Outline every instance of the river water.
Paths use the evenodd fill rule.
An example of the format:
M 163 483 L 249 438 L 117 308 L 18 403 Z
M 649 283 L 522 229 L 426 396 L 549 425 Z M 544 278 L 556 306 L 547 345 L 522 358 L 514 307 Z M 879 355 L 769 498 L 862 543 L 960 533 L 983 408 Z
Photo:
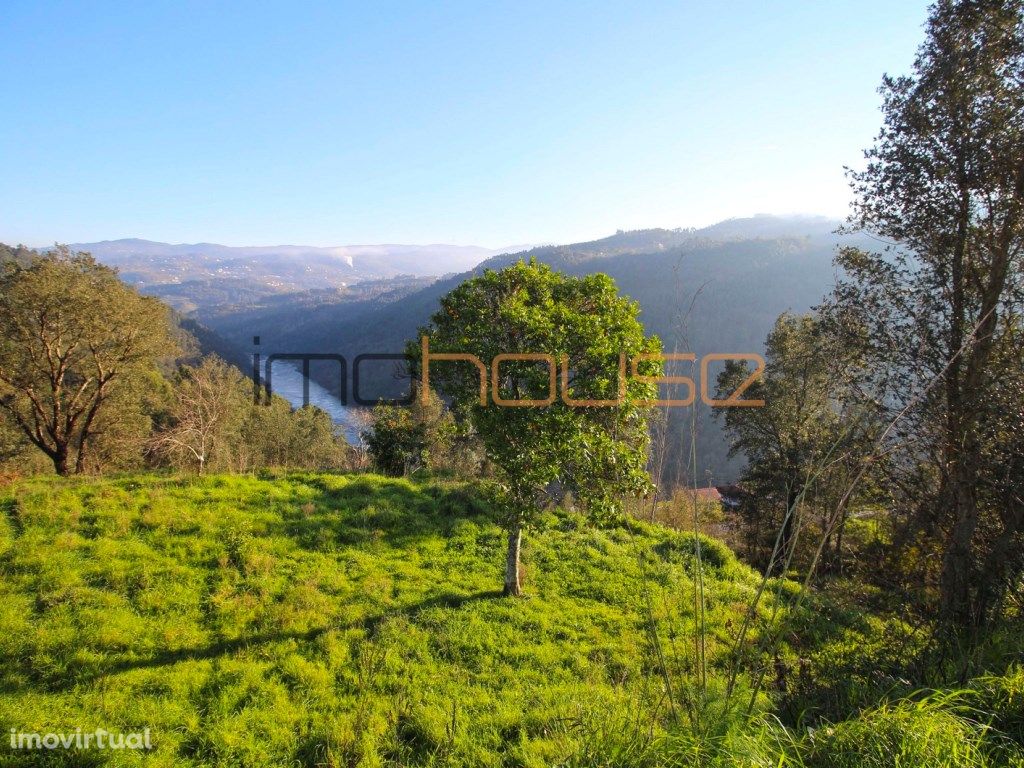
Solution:
M 340 427 L 346 439 L 350 444 L 357 445 L 361 443 L 360 431 L 366 427 L 359 418 L 359 412 L 366 409 L 353 409 L 342 404 L 338 398 L 311 378 L 309 382 L 309 403 L 328 413 L 336 425 Z M 299 369 L 285 361 L 278 361 L 273 365 L 272 378 L 273 393 L 285 398 L 295 408 L 301 408 L 303 404 L 303 377 Z

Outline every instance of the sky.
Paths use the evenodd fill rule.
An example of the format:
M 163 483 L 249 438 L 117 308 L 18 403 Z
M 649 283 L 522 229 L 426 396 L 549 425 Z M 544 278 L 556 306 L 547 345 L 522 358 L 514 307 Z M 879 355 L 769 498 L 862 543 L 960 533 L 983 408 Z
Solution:
M 880 126 L 878 86 L 884 73 L 907 73 L 923 34 L 927 5 L 916 0 L 590 2 L 181 2 L 91 3 L 0 0 L 0 94 L 4 108 L 0 126 L 0 241 L 33 245 L 138 237 L 167 242 L 216 242 L 231 245 L 398 243 L 451 243 L 489 246 L 588 240 L 621 229 L 697 226 L 755 213 L 845 215 L 849 197 L 842 166 L 857 166 Z

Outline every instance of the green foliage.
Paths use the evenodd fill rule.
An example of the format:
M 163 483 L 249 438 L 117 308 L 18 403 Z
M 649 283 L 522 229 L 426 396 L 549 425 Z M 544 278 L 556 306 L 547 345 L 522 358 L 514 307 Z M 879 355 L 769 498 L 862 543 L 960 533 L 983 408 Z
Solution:
M 1003 463 L 1005 447 L 990 450 L 990 440 L 1016 446 L 1009 452 L 1019 456 L 1021 372 L 1024 368 L 1024 342 L 1018 328 L 1024 302 L 1020 289 L 1024 235 L 1024 179 L 1020 161 L 1024 137 L 1024 78 L 1024 4 L 1019 0 L 996 2 L 941 0 L 930 7 L 926 36 L 909 75 L 883 79 L 883 125 L 862 169 L 850 174 L 855 197 L 851 225 L 890 245 L 879 251 L 841 249 L 837 263 L 841 277 L 825 307 L 842 345 L 858 349 L 865 362 L 859 384 L 866 398 L 883 406 L 893 425 L 888 443 L 893 471 L 887 479 L 906 512 L 903 538 L 927 550 L 928 581 L 938 582 L 938 606 L 949 623 L 974 627 L 999 618 L 1008 589 L 1017 585 L 1023 572 L 1024 510 L 1014 476 Z
M 850 504 L 864 497 L 869 484 L 862 475 L 864 457 L 870 450 L 878 422 L 872 409 L 853 406 L 849 383 L 858 361 L 854 353 L 840 348 L 816 315 L 797 316 L 781 314 L 767 339 L 764 373 L 736 398 L 763 401 L 762 407 L 728 407 L 717 412 L 731 439 L 731 453 L 745 456 L 748 462 L 742 480 L 746 494 L 741 516 L 750 560 L 765 568 L 780 570 L 797 555 L 799 531 L 813 518 L 825 538 L 837 541 L 833 561 L 838 563 L 842 531 Z M 719 377 L 717 399 L 727 399 L 744 387 L 752 372 L 746 362 L 729 362 Z
M 162 424 L 149 441 L 149 453 L 160 465 L 203 472 L 207 470 L 244 472 L 273 466 L 312 469 L 337 469 L 347 467 L 350 450 L 336 431 L 329 414 L 312 407 L 293 410 L 283 398 L 275 396 L 266 404 L 255 405 L 251 398 L 251 383 L 234 367 L 213 356 L 207 356 L 196 366 L 181 366 L 175 377 L 172 402 L 164 416 Z
M 964 706 L 958 693 L 932 695 L 916 701 L 903 701 L 864 712 L 854 719 L 817 729 L 806 739 L 799 764 L 814 768 L 887 768 L 891 766 L 926 766 L 938 768 L 986 768 L 990 766 L 1020 766 L 1024 754 L 1010 744 L 1004 744 L 982 724 L 975 719 L 979 714 Z
M 23 245 L 11 246 L 0 242 L 0 264 L 8 263 L 12 262 L 23 267 L 29 266 L 39 255 L 37 252 Z
M 241 426 L 241 440 L 236 452 L 240 471 L 250 471 L 267 467 L 284 467 L 296 469 L 324 470 L 350 468 L 354 460 L 354 452 L 337 429 L 328 413 L 313 406 L 294 409 L 282 397 L 274 396 L 270 403 L 259 407 L 245 406 L 246 417 Z M 245 384 L 248 389 L 251 385 L 246 379 Z
M 30 446 L 23 433 L 10 423 L 9 419 L 0 416 L 0 465 L 3 465 L 22 454 Z
M 426 398 L 418 396 L 410 406 L 379 405 L 374 408 L 371 428 L 363 434 L 367 449 L 379 471 L 396 476 L 407 475 L 419 469 L 435 469 L 452 468 L 453 451 L 463 429 L 457 425 L 454 418 L 434 392 L 428 392 Z M 461 470 L 468 476 L 473 474 L 473 466 L 462 466 Z
M 984 713 L 986 718 L 990 720 L 992 726 L 1010 737 L 1019 745 L 1024 745 L 1024 661 L 1012 667 L 1001 675 L 987 675 L 976 680 L 967 699 L 968 703 L 979 712 Z M 1015 656 L 1021 656 L 1020 649 L 1015 648 Z
M 627 358 L 661 350 L 657 338 L 645 338 L 636 304 L 619 296 L 614 282 L 604 274 L 574 279 L 533 261 L 486 272 L 459 285 L 441 300 L 441 308 L 420 333 L 431 353 L 470 354 L 478 361 L 429 362 L 418 343 L 410 343 L 408 354 L 418 372 L 429 372 L 429 386 L 451 399 L 457 413 L 468 416 L 496 472 L 490 495 L 510 533 L 505 585 L 508 594 L 519 595 L 518 564 L 521 529 L 535 523 L 554 487 L 562 494 L 568 492 L 596 518 L 607 518 L 619 511 L 622 496 L 645 494 L 652 488 L 646 470 L 648 438 L 644 399 L 654 398 L 653 386 L 619 373 Z M 506 359 L 499 373 L 487 374 L 498 357 L 504 355 L 546 355 L 546 359 Z M 571 406 L 567 398 L 615 403 L 601 406 Z M 640 367 L 643 374 L 658 371 L 661 365 L 649 360 Z M 558 397 L 558 370 L 562 375 L 562 398 Z M 502 400 L 518 402 L 519 406 L 498 403 Z
M 613 512 L 621 495 L 645 493 L 651 485 L 645 470 L 647 439 L 645 412 L 639 403 L 654 396 L 652 386 L 629 378 L 619 405 L 599 407 L 571 407 L 551 390 L 551 367 L 542 361 L 506 361 L 502 366 L 498 392 L 492 392 L 488 404 L 479 404 L 480 374 L 474 366 L 463 362 L 432 363 L 429 377 L 440 393 L 452 397 L 456 409 L 467 412 L 499 474 L 510 518 L 526 523 L 536 512 L 545 487 L 556 481 L 595 514 Z M 428 336 L 431 352 L 467 353 L 476 356 L 487 368 L 498 354 L 545 354 L 561 364 L 563 357 L 569 361 L 568 396 L 575 399 L 614 400 L 619 396 L 619 358 L 660 351 L 658 340 L 644 336 L 637 305 L 619 296 L 614 282 L 604 274 L 573 279 L 538 263 L 519 263 L 497 272 L 490 271 L 463 283 L 441 300 L 441 308 L 421 335 Z M 555 394 L 548 406 L 499 407 L 493 398 L 545 400 Z M 413 344 L 409 355 L 421 365 L 418 345 Z M 649 363 L 646 372 L 661 368 L 657 363 Z
M 646 526 L 597 530 L 581 527 L 575 514 L 550 513 L 524 551 L 533 600 L 503 601 L 491 587 L 503 564 L 504 535 L 472 487 L 450 483 L 417 483 L 369 475 L 276 474 L 271 477 L 134 475 L 88 482 L 30 479 L 8 489 L 0 503 L 0 644 L 0 722 L 28 731 L 151 726 L 156 750 L 146 761 L 155 765 L 500 765 L 592 764 L 591 727 L 637 721 L 660 743 L 676 725 L 667 708 L 651 634 L 652 620 L 674 679 L 686 679 L 695 659 L 693 645 L 671 639 L 694 633 L 689 600 L 693 567 L 689 537 Z M 708 653 L 716 668 L 727 664 L 738 612 L 755 587 L 757 577 L 724 549 L 704 573 L 710 592 Z M 139 754 L 109 754 L 110 764 L 137 764 Z M 6 765 L 27 765 L 39 755 L 5 755 Z M 53 764 L 80 765 L 74 753 Z M 623 757 L 636 752 L 622 733 Z
M 66 248 L 58 248 L 50 255 L 33 259 L 24 267 L 15 260 L 3 262 L 0 272 L 0 405 L 13 426 L 50 458 L 57 473 L 83 472 L 100 458 L 92 452 L 98 435 L 105 436 L 108 453 L 119 443 L 141 440 L 150 426 L 140 407 L 146 376 L 156 369 L 157 360 L 173 350 L 166 307 L 122 284 L 113 270 L 98 264 L 87 254 L 73 254 Z

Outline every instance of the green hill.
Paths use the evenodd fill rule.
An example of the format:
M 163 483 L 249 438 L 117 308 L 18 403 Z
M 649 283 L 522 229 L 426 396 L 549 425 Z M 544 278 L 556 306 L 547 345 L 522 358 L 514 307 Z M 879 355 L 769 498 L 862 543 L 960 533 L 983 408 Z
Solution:
M 276 480 L 227 475 L 194 479 L 142 476 L 83 481 L 29 480 L 6 493 L 0 525 L 0 655 L 3 659 L 0 722 L 24 732 L 72 731 L 76 728 L 131 732 L 149 726 L 155 748 L 147 765 L 549 765 L 581 758 L 600 738 L 627 741 L 637 727 L 659 733 L 670 717 L 650 623 L 656 621 L 662 643 L 676 643 L 669 662 L 674 677 L 693 667 L 693 538 L 644 526 L 591 531 L 568 513 L 551 513 L 545 530 L 526 537 L 526 600 L 500 598 L 504 537 L 466 486 L 385 479 L 377 476 L 287 475 Z M 703 539 L 711 665 L 719 667 L 759 579 L 720 544 Z M 107 752 L 112 764 L 131 764 L 140 754 Z M 23 753 L 10 764 L 34 765 L 39 756 Z M 72 753 L 62 765 L 83 765 Z
M 263 477 L 138 475 L 99 479 L 35 478 L 0 490 L 0 723 L 14 734 L 139 733 L 149 728 L 152 750 L 18 749 L 0 740 L 0 766 L 560 766 L 622 768 L 713 766 L 840 768 L 896 766 L 1024 767 L 1024 668 L 979 680 L 963 691 L 915 695 L 888 673 L 884 637 L 907 625 L 833 607 L 795 617 L 777 654 L 749 652 L 784 617 L 796 589 L 790 582 L 770 581 L 743 648 L 769 673 L 749 718 L 750 682 L 742 673 L 730 705 L 724 705 L 732 651 L 761 578 L 715 541 L 634 522 L 595 531 L 570 512 L 554 511 L 525 540 L 526 599 L 499 597 L 504 537 L 472 487 L 448 482 L 392 480 L 372 475 L 270 474 Z M 843 722 L 787 729 L 775 718 L 807 715 L 807 707 L 843 700 Z M 706 630 L 699 633 L 694 617 L 702 591 Z

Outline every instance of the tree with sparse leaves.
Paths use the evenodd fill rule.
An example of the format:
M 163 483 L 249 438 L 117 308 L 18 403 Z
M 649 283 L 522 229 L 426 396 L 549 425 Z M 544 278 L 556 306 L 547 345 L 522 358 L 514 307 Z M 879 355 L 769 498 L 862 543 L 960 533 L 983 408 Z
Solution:
M 174 391 L 174 403 L 170 410 L 171 424 L 153 435 L 149 447 L 150 453 L 162 458 L 177 467 L 193 466 L 200 475 L 210 466 L 217 465 L 224 469 L 232 467 L 231 455 L 240 443 L 241 430 L 247 409 L 254 407 L 248 398 L 242 375 L 237 369 L 214 356 L 207 356 L 196 366 L 182 366 L 177 373 Z

